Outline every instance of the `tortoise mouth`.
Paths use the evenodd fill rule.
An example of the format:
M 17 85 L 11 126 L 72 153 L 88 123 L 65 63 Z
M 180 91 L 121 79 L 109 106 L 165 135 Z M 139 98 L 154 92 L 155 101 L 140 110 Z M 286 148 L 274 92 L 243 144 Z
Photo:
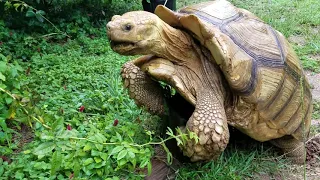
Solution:
M 137 48 L 137 43 L 132 42 L 128 41 L 112 41 L 111 39 L 110 43 L 112 50 L 118 53 L 123 54 L 130 54 L 131 51 Z

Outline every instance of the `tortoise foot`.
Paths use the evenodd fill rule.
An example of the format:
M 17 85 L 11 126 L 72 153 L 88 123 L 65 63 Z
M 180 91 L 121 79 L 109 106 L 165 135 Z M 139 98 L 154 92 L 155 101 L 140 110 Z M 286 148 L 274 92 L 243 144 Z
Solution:
M 195 110 L 187 123 L 187 128 L 191 131 L 197 134 L 199 141 L 197 144 L 193 139 L 189 141 L 181 148 L 185 156 L 190 157 L 191 161 L 207 161 L 215 159 L 223 152 L 227 145 L 229 140 L 229 133 L 226 116 L 223 107 L 217 98 L 212 92 L 204 92 L 199 95 L 197 101 Z
M 303 142 L 299 141 L 293 137 L 291 136 L 285 136 L 283 137 L 269 141 L 272 142 L 270 143 L 282 149 L 283 152 L 286 157 L 294 163 L 297 164 L 302 164 L 304 163 L 306 159 L 305 150 L 305 146 Z
M 127 88 L 129 93 L 130 98 L 134 99 L 135 103 L 139 106 L 143 106 L 151 113 L 160 115 L 164 113 L 165 109 L 164 104 L 164 96 L 161 88 L 158 82 L 153 81 L 150 77 L 137 66 L 134 63 L 134 61 L 129 61 L 123 65 L 121 72 L 121 74 L 125 88 Z

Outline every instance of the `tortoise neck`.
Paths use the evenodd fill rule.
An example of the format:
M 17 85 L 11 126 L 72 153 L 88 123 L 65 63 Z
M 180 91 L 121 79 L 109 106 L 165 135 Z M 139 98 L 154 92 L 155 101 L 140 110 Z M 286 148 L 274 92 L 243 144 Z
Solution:
M 191 36 L 187 33 L 181 30 L 177 29 L 176 29 L 165 23 L 162 23 L 161 26 L 162 31 L 160 32 L 161 34 L 161 41 L 155 45 L 155 49 L 154 54 L 155 54 L 160 57 L 162 57 L 171 61 L 174 63 L 182 63 L 191 59 L 195 58 L 194 55 L 194 48 L 192 44 L 193 40 Z

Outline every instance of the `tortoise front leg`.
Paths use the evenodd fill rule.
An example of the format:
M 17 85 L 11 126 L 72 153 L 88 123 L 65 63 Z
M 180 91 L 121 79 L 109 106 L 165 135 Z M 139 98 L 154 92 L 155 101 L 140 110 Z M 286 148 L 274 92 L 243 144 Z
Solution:
M 199 138 L 199 142 L 197 143 L 193 140 L 188 141 L 187 144 L 183 145 L 181 148 L 184 154 L 185 155 L 191 158 L 191 161 L 197 161 L 204 160 L 206 161 L 216 159 L 223 152 L 227 145 L 229 140 L 229 132 L 224 108 L 222 104 L 218 99 L 215 94 L 213 90 L 208 89 L 201 92 L 197 97 L 196 105 L 195 110 L 190 118 L 187 123 L 186 127 L 191 131 L 196 133 Z
M 134 99 L 135 103 L 139 106 L 143 106 L 151 113 L 160 115 L 164 113 L 164 96 L 161 88 L 158 82 L 153 81 L 147 74 L 140 69 L 140 65 L 141 66 L 153 57 L 148 55 L 147 56 L 143 56 L 136 59 L 128 62 L 123 65 L 121 72 L 121 74 L 125 88 L 128 88 L 130 98 Z

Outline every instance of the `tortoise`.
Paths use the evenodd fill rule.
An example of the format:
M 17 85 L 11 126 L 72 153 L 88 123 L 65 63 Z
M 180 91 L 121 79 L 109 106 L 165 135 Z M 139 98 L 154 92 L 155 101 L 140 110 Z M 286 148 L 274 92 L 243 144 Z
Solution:
M 284 36 L 279 32 L 247 10 L 236 7 L 226 0 L 215 0 L 185 7 L 174 12 L 164 6 L 158 6 L 154 14 L 142 11 L 127 12 L 121 16 L 115 15 L 107 25 L 107 32 L 113 51 L 123 55 L 145 55 L 124 64 L 121 73 L 125 87 L 129 89 L 129 94 L 139 106 L 143 106 L 153 113 L 162 115 L 165 111 L 165 95 L 159 83 L 161 81 L 170 85 L 187 101 L 195 107 L 186 124 L 186 128 L 198 135 L 199 143 L 192 140 L 180 147 L 184 155 L 189 157 L 191 161 L 207 161 L 215 159 L 223 152 L 229 142 L 229 134 L 228 125 L 234 127 L 254 139 L 261 142 L 269 141 L 276 146 L 282 149 L 286 155 L 296 163 L 304 163 L 304 141 L 309 134 L 312 109 L 312 97 L 309 84 L 306 78 L 298 57 Z

